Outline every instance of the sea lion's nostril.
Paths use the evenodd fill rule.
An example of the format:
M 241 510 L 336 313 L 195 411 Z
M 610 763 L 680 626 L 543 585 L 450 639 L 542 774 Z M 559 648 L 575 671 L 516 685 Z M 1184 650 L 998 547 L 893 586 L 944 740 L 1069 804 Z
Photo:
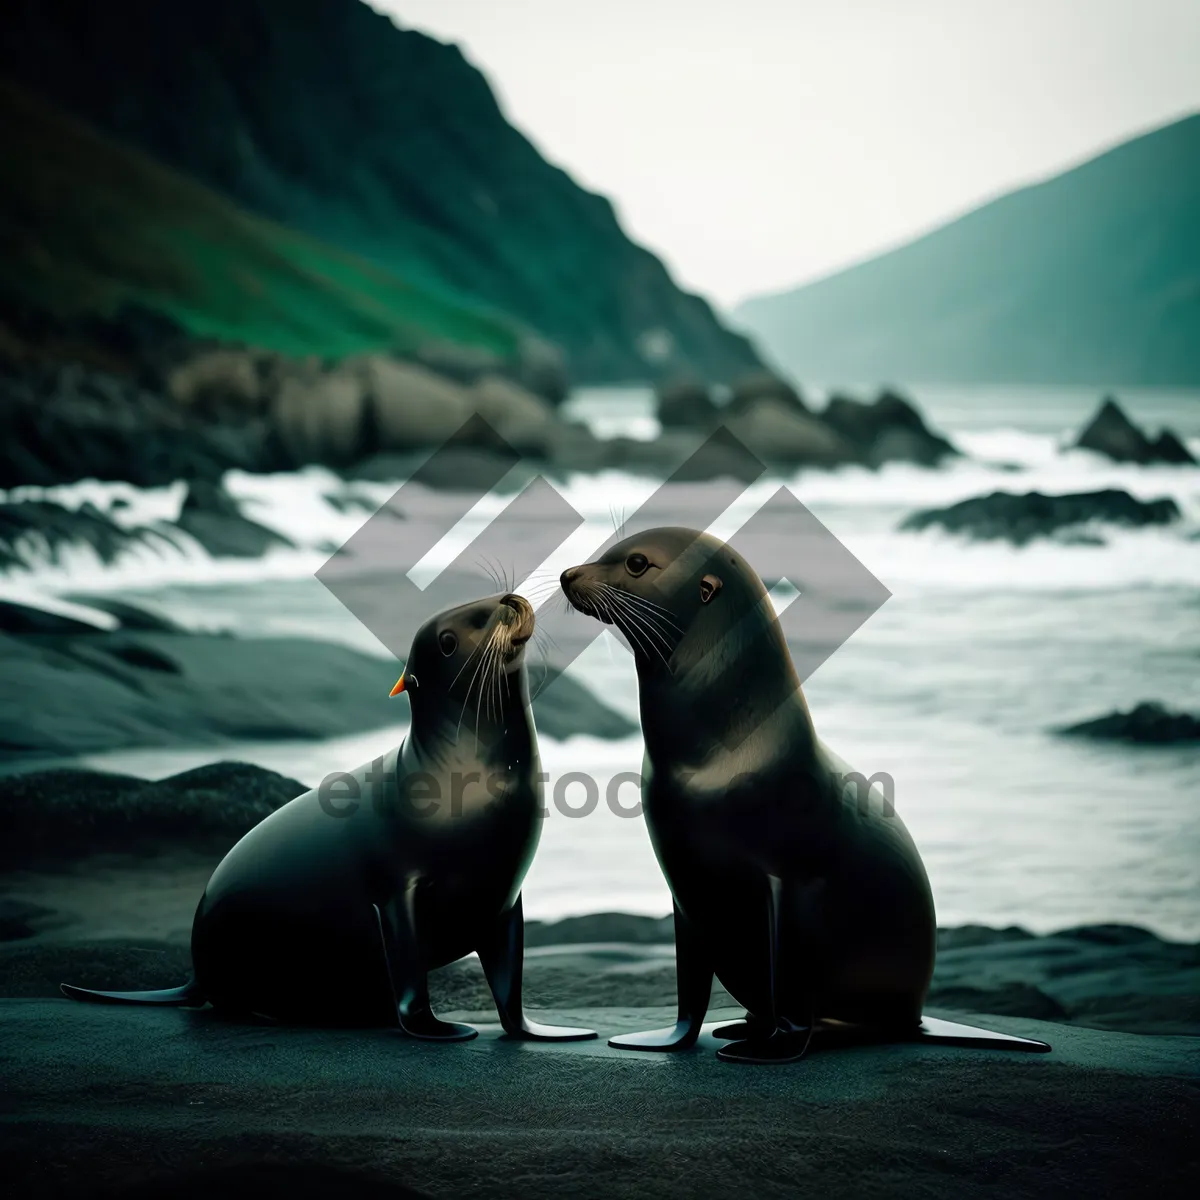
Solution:
M 560 578 L 560 582 L 563 588 L 567 587 L 578 578 L 582 573 L 582 568 L 577 566 L 569 568 L 562 572 Z

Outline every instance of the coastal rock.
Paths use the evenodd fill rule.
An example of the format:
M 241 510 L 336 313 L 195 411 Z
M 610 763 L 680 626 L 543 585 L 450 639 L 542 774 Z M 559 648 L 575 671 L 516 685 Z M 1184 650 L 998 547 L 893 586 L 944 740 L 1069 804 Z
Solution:
M 567 356 L 558 346 L 543 338 L 528 334 L 519 341 L 516 364 L 510 369 L 515 382 L 554 406 L 561 405 L 567 398 L 570 386 Z
M 1096 522 L 1128 527 L 1166 525 L 1179 519 L 1180 511 L 1174 500 L 1167 498 L 1143 501 L 1118 488 L 1098 492 L 1050 496 L 1035 491 L 1022 495 L 998 491 L 986 496 L 971 498 L 945 508 L 923 510 L 910 515 L 900 524 L 901 531 L 920 531 L 936 527 L 977 540 L 1006 540 L 1021 547 L 1036 538 L 1055 536 L 1062 531 Z
M 177 850 L 223 852 L 271 812 L 308 789 L 306 785 L 267 769 L 240 762 L 216 762 L 155 782 L 133 777 L 79 769 L 56 769 L 0 778 L 0 869 L 45 865 L 105 853 L 159 852 Z
M 247 349 L 215 348 L 200 353 L 177 364 L 168 373 L 165 382 L 166 393 L 177 403 L 189 408 L 211 414 L 218 414 L 229 409 L 259 412 L 266 397 L 256 355 Z
M 336 467 L 354 463 L 375 448 L 376 436 L 373 427 L 373 416 L 362 377 L 354 370 L 343 367 L 324 373 L 289 372 L 280 382 L 271 405 L 272 427 L 288 463 L 296 468 L 315 462 Z
M 680 483 L 702 482 L 719 478 L 728 478 L 749 483 L 763 475 L 764 463 L 727 429 L 719 428 L 713 436 L 701 437 L 698 433 L 679 430 L 668 430 L 652 441 L 617 438 L 601 444 L 605 452 L 608 466 L 658 478 L 671 478 Z
M 1172 430 L 1165 429 L 1160 432 L 1159 437 L 1151 444 L 1151 448 L 1158 461 L 1163 463 L 1188 465 L 1193 464 L 1197 461 L 1179 437 Z
M 891 461 L 909 462 L 925 466 L 936 466 L 945 459 L 959 453 L 949 441 L 929 430 L 919 412 L 912 403 L 893 391 L 886 390 L 870 405 L 843 395 L 833 395 L 820 417 L 846 439 L 869 465 L 878 466 Z
M 118 524 L 89 501 L 72 510 L 49 500 L 25 500 L 0 505 L 0 569 L 22 568 L 42 562 L 60 563 L 64 551 L 81 544 L 89 546 L 104 564 L 110 563 L 131 546 L 141 543 L 158 541 L 160 545 L 176 547 L 178 543 L 171 538 L 169 528 L 161 526 L 128 529 Z
M 1127 712 L 1116 711 L 1099 717 L 1060 728 L 1057 732 L 1069 736 L 1152 745 L 1162 745 L 1200 742 L 1200 717 L 1184 712 L 1173 712 L 1159 702 L 1147 701 L 1139 704 Z
M 0 678 L 20 680 L 21 687 L 0 689 L 0 761 L 80 755 L 124 748 L 216 745 L 235 739 L 254 740 L 327 738 L 396 725 L 405 715 L 386 694 L 397 673 L 397 665 L 336 644 L 299 638 L 241 638 L 218 634 L 142 630 L 135 615 L 126 612 L 114 630 L 10 600 L 0 606 Z M 569 677 L 531 666 L 536 695 L 532 707 L 541 735 L 562 739 L 581 733 L 604 738 L 621 738 L 636 733 L 637 724 L 604 704 L 588 689 Z
M 723 419 L 722 424 L 752 452 L 768 462 L 831 467 L 853 461 L 858 457 L 853 446 L 833 428 L 806 411 L 773 398 L 761 398 L 747 403 Z
M 469 404 L 506 442 L 521 454 L 544 457 L 553 441 L 553 427 L 558 424 L 558 419 L 549 404 L 539 396 L 515 383 L 498 375 L 486 375 L 473 385 L 469 393 Z
M 378 448 L 385 452 L 440 446 L 459 430 L 473 413 L 469 392 L 464 387 L 421 366 L 381 356 L 365 356 L 357 364 L 373 412 Z
M 266 420 L 256 418 L 218 424 L 127 378 L 76 365 L 0 365 L 0 487 L 47 486 L 86 478 L 125 480 L 141 487 L 159 487 L 179 479 L 218 478 L 230 467 L 252 471 L 274 469 Z
M 741 376 L 733 385 L 731 398 L 726 408 L 726 414 L 731 416 L 745 412 L 764 402 L 770 402 L 798 414 L 808 414 L 809 410 L 798 391 L 787 381 L 769 372 L 761 371 Z
M 242 514 L 235 500 L 218 484 L 205 480 L 193 480 L 189 487 L 176 525 L 194 538 L 214 557 L 259 557 L 273 547 L 294 545 L 290 540 L 277 532 L 250 520 Z
M 1077 438 L 1075 446 L 1102 454 L 1114 461 L 1143 464 L 1157 463 L 1190 464 L 1196 461 L 1179 438 L 1169 430 L 1163 430 L 1153 443 L 1128 417 L 1112 397 L 1108 397 Z
M 670 381 L 659 386 L 656 391 L 656 412 L 662 428 L 690 427 L 706 428 L 712 425 L 716 419 L 719 411 L 712 398 L 710 390 L 700 379 L 684 378 Z

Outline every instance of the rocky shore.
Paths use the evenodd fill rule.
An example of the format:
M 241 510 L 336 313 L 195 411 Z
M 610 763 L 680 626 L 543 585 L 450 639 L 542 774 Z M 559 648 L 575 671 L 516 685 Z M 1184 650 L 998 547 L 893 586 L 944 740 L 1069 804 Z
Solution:
M 1109 489 L 1097 492 L 1050 496 L 1035 491 L 1022 495 L 998 491 L 985 496 L 967 499 L 951 506 L 918 511 L 903 520 L 899 530 L 919 532 L 935 527 L 976 540 L 1004 540 L 1020 547 L 1042 537 L 1077 543 L 1103 544 L 1103 537 L 1095 531 L 1095 525 L 1128 528 L 1169 525 L 1180 520 L 1180 508 L 1170 497 L 1142 501 L 1119 489 Z
M 104 598 L 80 598 L 85 606 L 81 617 L 0 600 L 0 671 L 20 685 L 0 690 L 0 764 L 63 758 L 121 748 L 214 745 L 240 740 L 328 738 L 396 724 L 403 716 L 386 694 L 399 666 L 336 644 L 300 638 L 250 638 L 188 631 L 145 608 Z M 534 714 L 542 735 L 562 739 L 578 733 L 614 738 L 630 735 L 636 727 L 570 678 L 553 671 L 534 699 Z

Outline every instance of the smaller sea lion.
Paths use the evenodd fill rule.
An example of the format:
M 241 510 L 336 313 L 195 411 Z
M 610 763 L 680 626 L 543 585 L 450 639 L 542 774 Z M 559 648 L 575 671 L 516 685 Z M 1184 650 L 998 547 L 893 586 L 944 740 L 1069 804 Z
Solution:
M 427 972 L 477 951 L 506 1033 L 520 1039 L 574 1040 L 595 1037 L 592 1030 L 539 1024 L 526 1017 L 522 1003 L 523 931 L 521 888 L 541 833 L 543 783 L 525 666 L 524 648 L 534 630 L 534 610 L 524 598 L 510 592 L 441 612 L 417 630 L 403 676 L 392 692 L 410 694 L 412 728 L 399 748 L 290 801 L 249 831 L 218 864 L 200 901 L 192 928 L 193 980 L 179 988 L 146 992 L 103 992 L 62 985 L 71 999 L 133 1004 L 198 1005 L 206 1001 L 225 1011 L 312 1024 L 392 1024 L 417 1039 L 464 1040 L 477 1034 L 470 1025 L 440 1020 L 430 1008 Z

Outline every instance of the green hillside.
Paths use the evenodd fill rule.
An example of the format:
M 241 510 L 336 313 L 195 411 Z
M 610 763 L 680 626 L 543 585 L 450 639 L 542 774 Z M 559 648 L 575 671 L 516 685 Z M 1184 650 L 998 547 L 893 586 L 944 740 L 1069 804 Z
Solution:
M 518 332 L 512 324 L 403 279 L 360 258 L 250 214 L 211 191 L 114 142 L 10 84 L 0 82 L 0 290 L 10 301 L 65 317 L 112 313 L 132 302 L 168 314 L 194 334 L 244 342 L 290 354 L 334 357 L 375 348 L 411 349 L 435 339 L 480 346 L 505 356 L 514 351 Z
M 858 381 L 1063 383 L 1093 385 L 1200 385 L 1200 116 L 1194 116 L 1124 144 L 1049 181 L 1014 192 L 895 251 L 805 287 L 744 302 L 735 316 L 779 363 L 801 378 L 832 383 Z
M 487 81 L 456 47 L 403 28 L 358 0 L 7 0 L 0 22 L 0 73 L 250 211 L 349 251 L 407 279 L 512 316 L 565 350 L 577 380 L 619 380 L 687 370 L 718 380 L 762 368 L 751 343 L 719 322 L 707 302 L 678 288 L 659 259 L 627 238 L 608 199 L 581 188 L 507 121 Z

